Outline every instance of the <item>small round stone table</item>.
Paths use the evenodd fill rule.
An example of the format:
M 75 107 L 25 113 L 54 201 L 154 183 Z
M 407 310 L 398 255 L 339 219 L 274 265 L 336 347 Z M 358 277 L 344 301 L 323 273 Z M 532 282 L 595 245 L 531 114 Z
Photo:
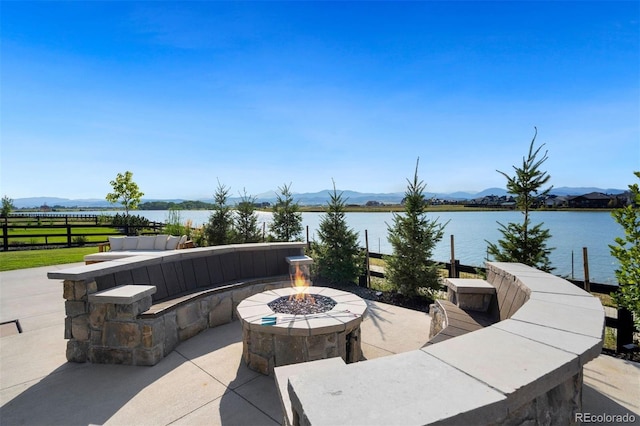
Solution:
M 336 303 L 333 308 L 323 313 L 302 315 L 276 313 L 267 305 L 282 297 L 287 297 L 299 293 L 299 289 L 287 288 L 265 291 L 243 300 L 237 307 L 237 313 L 242 325 L 243 333 L 243 360 L 251 369 L 266 375 L 272 375 L 274 367 L 340 356 L 347 363 L 359 361 L 361 356 L 360 326 L 367 307 L 363 299 L 354 294 L 330 288 L 310 286 L 302 290 L 306 295 L 319 295 L 333 299 Z

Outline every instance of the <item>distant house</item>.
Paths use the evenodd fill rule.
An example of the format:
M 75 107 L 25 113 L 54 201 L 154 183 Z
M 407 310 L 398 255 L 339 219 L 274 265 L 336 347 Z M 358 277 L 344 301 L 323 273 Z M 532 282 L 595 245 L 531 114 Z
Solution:
M 582 195 L 568 198 L 568 206 L 571 208 L 605 208 L 609 207 L 612 197 L 608 195 L 601 193 L 595 192 L 590 193 Z
M 516 202 L 514 197 L 505 195 L 501 196 L 491 195 L 478 198 L 469 201 L 465 203 L 465 206 L 472 207 L 499 208 L 510 209 L 514 209 L 516 206 Z
M 626 192 L 614 196 L 613 205 L 613 207 L 618 208 L 624 207 L 625 206 L 634 204 L 634 199 L 630 191 L 626 191 Z
M 550 195 L 545 199 L 544 203 L 547 208 L 567 207 L 568 205 L 568 198 L 565 196 Z
M 46 203 L 41 206 L 40 206 L 39 210 L 42 212 L 51 212 L 52 210 L 51 206 L 50 208 Z

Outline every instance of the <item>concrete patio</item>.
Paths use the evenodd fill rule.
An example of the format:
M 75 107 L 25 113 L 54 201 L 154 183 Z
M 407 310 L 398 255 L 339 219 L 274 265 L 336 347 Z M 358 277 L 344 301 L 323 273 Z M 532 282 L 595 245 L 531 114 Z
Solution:
M 75 425 L 102 424 L 125 425 L 205 424 L 238 425 L 279 425 L 283 419 L 274 379 L 251 371 L 242 362 L 241 328 L 238 321 L 206 331 L 179 345 L 175 351 L 153 367 L 67 363 L 65 358 L 64 321 L 65 316 L 61 282 L 46 279 L 46 271 L 69 268 L 72 264 L 0 273 L 0 322 L 18 320 L 23 332 L 18 335 L 14 324 L 3 325 L 0 343 L 0 424 L 5 425 Z M 601 355 L 584 368 L 583 411 L 595 415 L 632 413 L 640 425 L 640 364 Z M 426 314 L 376 302 L 369 302 L 369 314 L 362 325 L 362 347 L 365 358 L 370 359 L 420 348 L 427 341 L 430 321 Z

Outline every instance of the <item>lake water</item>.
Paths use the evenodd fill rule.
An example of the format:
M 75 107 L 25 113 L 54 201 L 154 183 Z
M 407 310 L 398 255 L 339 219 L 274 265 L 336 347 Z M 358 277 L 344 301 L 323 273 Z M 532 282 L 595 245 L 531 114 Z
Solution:
M 608 245 L 614 243 L 614 237 L 624 236 L 622 227 L 615 222 L 609 212 L 552 211 L 552 212 L 533 212 L 533 223 L 543 222 L 545 228 L 549 228 L 552 236 L 548 245 L 555 248 L 550 257 L 555 274 L 578 279 L 584 279 L 583 267 L 582 248 L 587 246 L 590 277 L 592 282 L 615 284 L 615 270 L 618 266 L 617 260 L 611 256 Z M 451 255 L 450 235 L 454 235 L 455 245 L 455 256 L 461 264 L 477 266 L 483 266 L 486 259 L 487 241 L 496 242 L 501 236 L 497 223 L 521 222 L 522 214 L 516 211 L 498 212 L 449 212 L 429 213 L 428 217 L 446 224 L 444 237 L 434 250 L 433 257 L 436 261 L 449 262 Z M 392 224 L 394 213 L 345 213 L 348 226 L 359 233 L 361 245 L 365 246 L 365 230 L 368 232 L 369 251 L 391 254 L 391 247 L 387 240 L 387 224 Z M 324 213 L 302 213 L 303 227 L 308 227 L 310 239 L 317 238 L 316 231 Z M 211 211 L 180 211 L 182 222 L 190 218 L 195 226 L 199 226 L 207 222 Z M 146 211 L 138 210 L 133 213 L 153 221 L 164 222 L 168 217 L 168 211 Z M 272 217 L 270 212 L 258 212 L 259 222 L 269 224 Z M 81 212 L 87 214 L 106 214 L 103 212 Z M 572 275 L 572 261 L 574 266 Z

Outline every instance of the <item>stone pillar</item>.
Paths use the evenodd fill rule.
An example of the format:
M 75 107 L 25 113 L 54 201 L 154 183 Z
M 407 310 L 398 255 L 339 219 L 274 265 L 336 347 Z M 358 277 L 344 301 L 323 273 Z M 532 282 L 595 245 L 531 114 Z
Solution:
M 429 315 L 431 318 L 429 335 L 429 339 L 430 339 L 437 335 L 444 327 L 445 320 L 445 316 L 437 303 L 435 303 L 430 305 L 429 311 Z
M 496 288 L 488 282 L 480 279 L 465 279 L 449 278 L 445 280 L 448 288 L 448 300 L 464 310 L 469 311 L 487 312 L 496 293 Z
M 154 286 L 121 286 L 102 292 L 94 294 L 89 297 L 89 314 L 88 319 L 90 342 L 87 353 L 87 360 L 94 363 L 103 363 L 137 365 L 155 365 L 164 355 L 164 344 L 165 340 L 164 325 L 162 318 L 156 318 L 141 320 L 137 316 L 149 309 L 152 304 L 152 294 L 156 292 Z
M 91 333 L 89 325 L 89 309 L 88 296 L 97 291 L 97 283 L 93 280 L 65 280 L 63 283 L 63 297 L 65 300 L 65 333 L 64 337 L 69 340 L 67 344 L 66 357 L 68 361 L 82 363 L 87 361 L 89 347 L 90 345 Z

